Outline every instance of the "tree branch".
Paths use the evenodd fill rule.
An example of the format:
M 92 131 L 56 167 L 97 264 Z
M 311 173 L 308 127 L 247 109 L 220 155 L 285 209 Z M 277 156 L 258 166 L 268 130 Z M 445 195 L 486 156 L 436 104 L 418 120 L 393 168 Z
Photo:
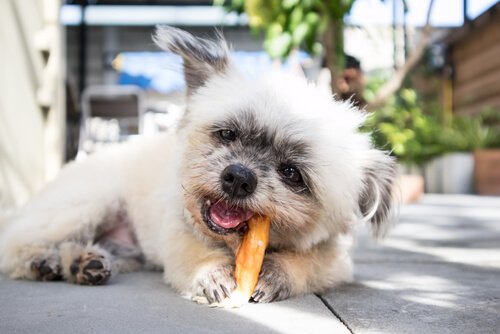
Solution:
M 384 105 L 388 98 L 394 94 L 401 86 L 405 77 L 418 63 L 422 57 L 425 50 L 430 43 L 430 37 L 432 30 L 430 22 L 430 18 L 434 1 L 435 0 L 430 0 L 429 6 L 427 12 L 426 19 L 426 23 L 423 29 L 420 41 L 416 46 L 414 50 L 407 58 L 403 66 L 395 72 L 393 76 L 378 90 L 374 99 L 365 107 L 369 110 L 374 110 Z

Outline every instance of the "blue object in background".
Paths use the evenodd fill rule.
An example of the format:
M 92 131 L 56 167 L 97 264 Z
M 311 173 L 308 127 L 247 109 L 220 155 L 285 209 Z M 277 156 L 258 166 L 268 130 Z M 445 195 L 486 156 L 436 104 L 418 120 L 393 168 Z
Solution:
M 182 58 L 172 53 L 164 52 L 124 52 L 119 55 L 121 64 L 120 64 L 118 84 L 123 85 L 135 85 L 147 90 L 152 90 L 163 94 L 184 91 L 185 89 L 185 83 L 182 68 Z M 232 59 L 241 72 L 251 77 L 267 71 L 271 70 L 273 66 L 272 60 L 264 51 L 256 52 L 236 51 L 231 53 Z M 298 59 L 300 63 L 309 58 L 308 54 L 301 51 L 298 55 Z M 284 69 L 289 68 L 288 61 L 283 64 Z

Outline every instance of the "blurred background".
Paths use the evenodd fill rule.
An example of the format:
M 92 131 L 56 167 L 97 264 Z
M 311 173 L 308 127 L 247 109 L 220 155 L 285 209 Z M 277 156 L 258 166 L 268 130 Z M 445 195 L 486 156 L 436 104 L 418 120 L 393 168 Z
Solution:
M 172 129 L 183 112 L 185 103 L 182 61 L 174 55 L 159 51 L 151 39 L 156 24 L 166 24 L 183 28 L 200 37 L 214 37 L 216 28 L 222 31 L 232 47 L 235 64 L 249 77 L 279 67 L 305 77 L 344 100 L 348 99 L 368 112 L 368 117 L 362 131 L 372 131 L 374 143 L 397 157 L 400 165 L 402 194 L 405 202 L 417 201 L 424 192 L 432 193 L 500 195 L 500 4 L 493 0 L 233 0 L 181 1 L 157 0 L 0 0 L 0 194 L 0 207 L 16 207 L 22 205 L 47 182 L 56 176 L 63 164 L 74 159 L 82 159 L 104 145 Z

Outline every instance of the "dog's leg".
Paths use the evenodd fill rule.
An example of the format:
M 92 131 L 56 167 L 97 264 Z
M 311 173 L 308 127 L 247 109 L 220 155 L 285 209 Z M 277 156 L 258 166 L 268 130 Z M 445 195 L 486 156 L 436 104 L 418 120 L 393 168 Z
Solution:
M 28 276 L 32 279 L 44 281 L 62 280 L 62 269 L 58 250 L 54 247 L 42 247 L 34 245 L 27 251 L 32 253 L 32 260 L 26 262 L 24 267 L 17 268 L 16 272 L 12 275 Z
M 119 272 L 126 272 L 135 271 L 139 269 L 143 266 L 145 261 L 144 257 L 138 248 L 133 248 L 125 247 L 108 239 L 104 244 L 90 244 L 85 245 L 79 242 L 70 241 L 64 242 L 58 246 L 46 247 L 38 247 L 26 248 L 25 252 L 31 253 L 32 261 L 26 261 L 26 268 L 22 267 L 17 269 L 16 273 L 12 275 L 13 277 L 47 281 L 64 279 L 70 282 L 83 285 L 100 285 L 105 283 L 114 275 Z
M 164 251 L 164 275 L 165 281 L 178 291 L 188 297 L 200 303 L 209 303 L 220 302 L 225 298 L 230 296 L 231 292 L 235 289 L 236 285 L 234 278 L 234 257 L 228 249 L 216 247 L 212 247 L 196 238 L 191 232 L 179 227 L 171 234 L 167 241 Z
M 19 247 L 13 247 L 5 251 L 1 255 L 2 262 L 0 268 L 3 273 L 9 274 L 10 277 L 16 279 L 23 279 L 47 281 L 59 280 L 63 278 L 61 262 L 59 254 L 59 249 L 54 245 L 35 243 L 30 244 L 24 244 Z
M 78 242 L 68 241 L 58 245 L 45 246 L 43 245 L 25 245 L 21 247 L 18 253 L 20 256 L 14 265 L 18 264 L 10 274 L 11 278 L 18 278 L 34 280 L 47 281 L 59 280 L 64 279 L 70 282 L 87 285 L 99 285 L 108 281 L 111 275 L 117 271 L 112 269 L 112 257 L 108 252 L 97 245 L 84 245 Z
M 121 273 L 124 272 L 131 272 L 139 270 L 146 265 L 146 259 L 139 246 L 135 244 L 133 245 L 127 244 L 125 245 L 117 241 L 110 239 L 98 241 L 98 245 L 104 249 L 112 255 L 113 259 L 113 264 L 114 270 Z
M 59 248 L 59 253 L 61 261 L 62 271 L 64 277 L 67 281 L 84 285 L 100 285 L 105 283 L 117 272 L 116 267 L 112 266 L 113 256 L 99 245 L 85 245 L 75 242 L 63 242 Z
M 342 247 L 334 242 L 328 241 L 314 248 L 307 252 L 296 253 L 287 251 L 279 252 L 273 252 L 266 254 L 257 285 L 252 297 L 255 302 L 263 303 L 285 299 L 289 297 L 302 295 L 308 293 L 320 293 L 340 283 L 352 280 L 352 265 L 350 257 L 346 250 Z
M 86 246 L 92 244 L 100 230 L 107 225 L 113 223 L 114 213 L 121 204 L 115 200 L 101 200 L 93 201 L 76 198 L 45 198 L 41 196 L 33 202 L 16 218 L 10 223 L 8 227 L 0 237 L 0 271 L 16 279 L 45 280 L 53 280 L 63 278 L 79 283 L 100 284 L 110 278 L 107 272 L 111 270 L 111 258 L 106 251 L 97 246 Z M 81 278 L 73 278 L 68 272 L 72 261 L 79 259 L 82 266 L 79 270 Z M 103 272 L 100 279 L 91 275 L 90 269 Z M 70 252 L 64 243 L 69 241 L 72 246 Z M 68 259 L 68 253 L 74 254 L 72 259 Z M 102 262 L 100 267 L 96 262 Z

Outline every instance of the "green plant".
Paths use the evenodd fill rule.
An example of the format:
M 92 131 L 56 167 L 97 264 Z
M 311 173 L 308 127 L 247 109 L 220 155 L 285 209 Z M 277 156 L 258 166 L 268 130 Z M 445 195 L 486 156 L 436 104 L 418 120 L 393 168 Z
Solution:
M 374 143 L 379 147 L 388 150 L 402 162 L 410 164 L 415 164 L 419 165 L 432 158 L 443 153 L 443 148 L 440 142 L 440 133 L 442 129 L 438 120 L 432 116 L 424 114 L 418 105 L 417 93 L 411 89 L 402 89 L 397 95 L 392 97 L 384 107 L 370 114 L 365 125 L 365 129 L 371 129 Z
M 481 124 L 480 139 L 480 148 L 486 148 L 484 149 L 493 148 L 500 148 L 500 111 L 490 108 L 486 108 L 477 116 L 479 119 Z
M 344 19 L 350 12 L 357 0 L 218 0 L 214 0 L 214 5 L 223 6 L 229 12 L 246 13 L 249 25 L 255 33 L 265 32 L 264 41 L 264 48 L 272 58 L 287 58 L 292 51 L 300 48 L 316 55 L 322 54 L 325 67 L 329 69 L 332 77 L 331 84 L 332 92 L 339 94 L 340 90 L 337 84 L 337 79 L 341 77 L 345 67 L 344 40 Z M 401 67 L 384 83 L 371 101 L 366 107 L 371 110 L 376 109 L 385 104 L 386 100 L 400 88 L 408 74 L 418 63 L 430 41 L 431 28 L 430 21 L 434 0 L 429 0 L 425 24 L 418 42 Z M 401 0 L 405 14 L 408 10 L 407 0 Z
M 370 114 L 363 129 L 372 131 L 372 137 L 376 146 L 389 151 L 403 163 L 420 165 L 437 156 L 452 152 L 469 152 L 479 148 L 485 148 L 500 147 L 500 114 L 492 111 L 486 111 L 475 116 L 454 116 L 450 122 L 444 123 L 438 115 L 426 113 L 421 109 L 418 94 L 412 89 L 406 88 L 399 91 L 397 95 L 393 96 L 384 107 Z M 366 87 L 377 87 L 377 79 Z M 364 95 L 369 99 L 370 93 Z
M 250 26 L 254 32 L 265 31 L 265 37 L 264 48 L 272 58 L 286 58 L 294 48 L 300 48 L 318 55 L 322 51 L 321 36 L 330 24 L 337 22 L 340 35 L 342 33 L 343 19 L 352 7 L 354 0 L 277 0 L 215 0 L 214 5 L 222 5 L 229 11 L 247 14 Z M 340 39 L 336 48 L 337 53 L 343 57 L 343 49 L 342 40 Z
M 301 49 L 316 55 L 323 54 L 325 66 L 330 70 L 333 78 L 339 77 L 345 68 L 345 60 L 343 34 L 344 28 L 344 17 L 350 12 L 355 0 L 230 0 L 214 0 L 214 5 L 223 5 L 229 12 L 246 13 L 250 27 L 255 34 L 264 33 L 264 48 L 271 57 L 277 59 L 283 59 L 289 56 L 294 50 Z M 331 88 L 333 92 L 339 92 L 335 80 L 331 80 Z

